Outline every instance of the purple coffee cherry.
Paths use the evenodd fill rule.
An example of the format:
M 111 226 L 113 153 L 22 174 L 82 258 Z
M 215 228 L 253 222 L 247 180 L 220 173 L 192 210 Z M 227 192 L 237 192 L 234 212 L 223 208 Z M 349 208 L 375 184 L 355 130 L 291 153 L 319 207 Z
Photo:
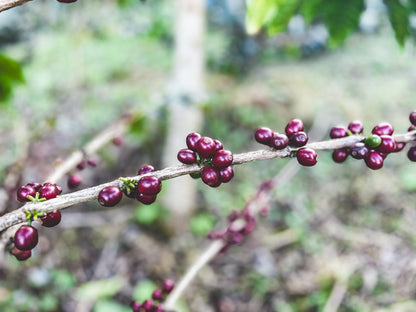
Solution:
M 354 144 L 353 144 L 350 149 L 350 154 L 353 158 L 358 159 L 364 159 L 369 154 L 369 150 L 365 144 L 361 142 L 359 142 Z
M 143 194 L 146 195 L 154 195 L 158 194 L 161 190 L 162 184 L 160 179 L 155 176 L 143 176 L 138 182 L 138 191 Z
M 225 168 L 219 170 L 220 180 L 222 183 L 226 183 L 230 181 L 234 176 L 233 166 L 229 166 Z
M 218 170 L 211 166 L 204 167 L 201 173 L 201 178 L 204 183 L 212 187 L 217 187 L 221 184 L 220 175 Z
M 254 136 L 256 141 L 261 144 L 271 146 L 271 141 L 273 137 L 273 132 L 270 128 L 266 127 L 258 127 L 260 128 L 256 129 Z
M 416 110 L 412 112 L 411 112 L 409 116 L 409 119 L 412 125 L 416 126 Z
M 48 213 L 40 218 L 42 222 L 42 225 L 46 227 L 53 227 L 59 224 L 61 220 L 61 212 L 58 210 Z
M 178 152 L 177 157 L 177 158 L 181 163 L 186 164 L 193 164 L 197 162 L 197 156 L 195 152 L 193 150 L 189 149 L 182 149 Z
M 379 169 L 383 167 L 384 158 L 383 157 L 379 152 L 372 150 L 371 150 L 368 155 L 365 159 L 365 162 L 368 168 L 375 170 Z
M 145 165 L 141 167 L 138 172 L 138 175 L 142 175 L 155 171 L 155 168 L 151 165 Z
M 100 191 L 98 195 L 98 202 L 103 206 L 108 207 L 112 207 L 116 205 L 121 201 L 123 192 L 116 186 L 107 186 Z
M 348 135 L 348 131 L 345 127 L 339 126 L 335 126 L 331 128 L 330 134 L 330 138 L 333 138 L 331 139 L 346 137 Z
M 222 169 L 227 167 L 231 165 L 233 161 L 233 155 L 231 151 L 222 149 L 221 150 L 217 150 L 214 155 L 212 161 L 213 166 L 218 169 Z
M 298 150 L 296 156 L 299 164 L 303 165 L 304 166 L 314 166 L 317 162 L 317 154 L 314 149 L 308 148 L 302 148 Z
M 372 130 L 372 134 L 375 134 L 380 136 L 383 135 L 392 135 L 394 131 L 394 129 L 392 125 L 386 122 L 384 122 L 377 124 Z
M 17 260 L 22 261 L 26 260 L 31 257 L 31 250 L 26 250 L 26 251 L 18 249 L 19 248 L 13 247 L 10 252 Z
M 413 146 L 409 148 L 407 155 L 408 159 L 413 162 L 416 162 L 416 146 Z
M 155 202 L 157 197 L 157 195 L 156 194 L 152 195 L 146 195 L 141 193 L 137 193 L 136 199 L 140 202 L 146 205 L 149 205 Z
M 332 159 L 337 163 L 343 163 L 347 158 L 349 154 L 348 149 L 344 148 L 340 148 L 338 149 L 334 149 L 334 151 L 332 153 Z
M 279 150 L 283 149 L 287 147 L 289 143 L 289 139 L 288 139 L 287 135 L 275 132 L 274 132 L 271 140 L 270 143 L 271 146 L 276 149 Z
M 396 149 L 396 142 L 394 138 L 392 136 L 388 135 L 380 135 L 381 140 L 381 144 L 375 149 L 381 153 L 390 153 L 395 151 Z
M 223 149 L 223 145 L 221 141 L 217 139 L 214 139 L 214 141 L 216 148 L 217 151 Z
M 306 133 L 302 131 L 299 131 L 291 136 L 289 140 L 289 145 L 293 146 L 294 147 L 300 147 L 306 145 L 306 144 L 308 141 L 308 137 Z
M 304 130 L 304 126 L 302 121 L 299 119 L 296 118 L 289 121 L 285 128 L 285 132 L 286 134 L 289 138 L 294 134 L 296 133 Z
M 349 123 L 348 128 L 352 134 L 359 134 L 363 133 L 363 125 L 361 121 L 356 120 Z
M 37 229 L 30 225 L 22 225 L 16 232 L 14 236 L 14 242 L 15 246 L 17 249 L 25 251 L 33 249 L 37 244 L 38 242 L 38 234 Z
M 164 293 L 169 294 L 173 289 L 175 285 L 175 282 L 173 280 L 169 279 L 165 279 L 163 282 L 163 284 L 162 289 Z
M 26 185 L 18 188 L 16 193 L 17 197 L 17 200 L 21 202 L 28 202 L 30 201 L 29 197 L 31 197 L 35 198 L 36 196 L 36 190 L 32 186 Z
M 163 291 L 161 289 L 157 289 L 153 291 L 152 295 L 152 299 L 156 301 L 160 301 L 163 300 L 164 296 Z
M 196 147 L 198 142 L 201 138 L 201 136 L 200 134 L 196 132 L 191 132 L 193 133 L 188 134 L 186 138 L 186 144 L 188 148 L 194 151 L 196 151 Z
M 82 176 L 80 174 L 74 173 L 68 177 L 67 184 L 68 188 L 72 189 L 77 187 L 82 184 Z
M 213 156 L 216 151 L 216 145 L 213 139 L 209 137 L 202 137 L 198 142 L 196 146 L 196 151 L 202 159 L 203 158 L 209 158 Z

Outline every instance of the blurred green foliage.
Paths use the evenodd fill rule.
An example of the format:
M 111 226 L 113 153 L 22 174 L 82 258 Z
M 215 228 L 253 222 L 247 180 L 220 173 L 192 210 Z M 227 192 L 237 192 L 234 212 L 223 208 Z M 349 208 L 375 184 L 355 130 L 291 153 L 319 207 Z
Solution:
M 22 68 L 20 64 L 14 60 L 3 54 L 0 54 L 0 104 L 5 102 L 12 94 L 13 88 L 16 84 L 24 82 L 24 78 Z

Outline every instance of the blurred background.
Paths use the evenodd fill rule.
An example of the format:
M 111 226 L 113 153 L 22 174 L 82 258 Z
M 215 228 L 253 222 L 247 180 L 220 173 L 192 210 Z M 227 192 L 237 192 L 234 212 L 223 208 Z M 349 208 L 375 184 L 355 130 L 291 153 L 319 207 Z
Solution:
M 158 0 L 79 1 L 68 6 L 51 0 L 37 0 L 0 13 L 0 29 L 2 100 L 0 104 L 0 172 L 1 194 L 0 215 L 21 207 L 14 197 L 17 187 L 32 181 L 43 182 L 59 162 L 89 142 L 94 135 L 127 113 L 134 118 L 119 147 L 109 143 L 94 155 L 99 165 L 79 172 L 84 180 L 79 189 L 113 180 L 121 176 L 133 176 L 142 165 L 151 164 L 157 169 L 178 164 L 175 153 L 185 146 L 185 135 L 193 130 L 221 140 L 225 148 L 237 153 L 261 149 L 252 136 L 258 126 L 267 126 L 280 133 L 291 118 L 302 118 L 307 131 L 313 130 L 315 140 L 328 139 L 330 127 L 361 119 L 366 135 L 377 122 L 389 121 L 398 133 L 405 133 L 409 126 L 408 114 L 416 107 L 416 53 L 411 22 L 408 41 L 401 48 L 390 25 L 388 12 L 382 1 L 367 1 L 357 26 L 345 40 L 333 41 L 327 24 L 318 21 L 310 23 L 300 15 L 292 16 L 284 30 L 271 36 L 263 28 L 248 36 L 246 29 L 246 8 L 243 1 L 215 0 L 189 2 Z M 403 152 L 388 157 L 381 171 L 368 170 L 363 162 L 349 159 L 343 164 L 333 163 L 330 151 L 319 153 L 317 165 L 310 168 L 302 167 L 292 179 L 275 189 L 267 218 L 259 218 L 255 231 L 240 245 L 232 247 L 203 269 L 180 301 L 178 311 L 231 312 L 252 311 L 304 312 L 321 311 L 416 311 L 416 252 L 415 167 Z M 236 166 L 234 181 L 214 189 L 188 177 L 164 181 L 160 200 L 148 207 L 126 198 L 117 207 L 104 209 L 95 201 L 63 209 L 62 223 L 51 230 L 39 227 L 40 241 L 29 260 L 21 262 L 6 254 L 0 265 L 0 310 L 5 312 L 26 311 L 128 311 L 131 300 L 144 300 L 166 278 L 178 280 L 208 243 L 207 232 L 225 226 L 226 216 L 233 210 L 241 210 L 262 182 L 275 176 L 294 160 L 278 159 Z M 64 176 L 59 182 L 65 193 L 71 192 Z

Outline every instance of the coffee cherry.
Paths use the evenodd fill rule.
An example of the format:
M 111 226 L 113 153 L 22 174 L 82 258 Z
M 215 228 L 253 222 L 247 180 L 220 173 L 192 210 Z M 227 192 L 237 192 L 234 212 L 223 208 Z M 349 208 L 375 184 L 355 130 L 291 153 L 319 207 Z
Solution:
M 353 158 L 358 159 L 364 159 L 369 154 L 369 150 L 367 146 L 363 143 L 362 142 L 358 142 L 351 146 L 350 150 L 350 154 Z
M 386 122 L 384 122 L 377 124 L 372 130 L 372 134 L 381 135 L 392 135 L 392 134 L 394 131 L 394 129 L 392 125 Z
M 317 154 L 314 149 L 308 148 L 302 148 L 298 150 L 296 155 L 298 163 L 304 166 L 312 166 L 316 164 L 317 162 Z
M 376 151 L 372 150 L 371 150 L 365 159 L 366 166 L 373 170 L 376 170 L 382 168 L 383 166 L 384 159 L 380 153 Z
M 294 147 L 300 147 L 306 145 L 306 144 L 308 141 L 308 137 L 306 133 L 302 131 L 299 131 L 291 136 L 288 144 Z
M 379 135 L 373 134 L 369 136 L 364 140 L 365 145 L 370 149 L 373 149 L 379 146 L 380 145 L 382 140 L 381 139 Z
M 276 132 L 274 132 L 270 144 L 272 147 L 278 150 L 279 150 L 283 149 L 287 147 L 289 143 L 289 139 L 288 138 L 285 134 L 281 134 Z
M 40 183 L 35 182 L 31 182 L 26 184 L 26 185 L 33 187 L 36 191 L 37 192 L 39 191 L 42 186 L 42 184 Z
M 348 155 L 348 150 L 344 148 L 338 148 L 340 149 L 335 149 L 332 153 L 332 159 L 337 163 L 341 163 L 345 161 L 347 159 Z
M 212 160 L 212 162 L 213 166 L 219 169 L 222 169 L 231 165 L 233 161 L 233 156 L 232 152 L 227 150 L 222 149 L 216 151 Z
M 410 119 L 411 124 L 416 126 L 416 111 L 412 111 L 414 112 L 411 112 L 409 116 L 409 121 Z
M 201 136 L 200 134 L 196 132 L 191 132 L 193 133 L 188 134 L 186 138 L 186 144 L 188 148 L 194 151 L 196 151 L 196 147 L 198 142 L 201 138 Z
M 294 134 L 300 131 L 302 131 L 304 130 L 304 126 L 302 121 L 299 119 L 293 119 L 289 121 L 285 128 L 285 132 L 288 137 L 290 137 Z
M 162 305 L 160 304 L 156 305 L 158 306 L 154 306 L 152 312 L 164 312 L 164 309 Z
M 82 183 L 82 179 L 81 175 L 75 173 L 69 176 L 67 182 L 68 187 L 71 189 L 78 187 Z
M 138 201 L 146 205 L 149 205 L 155 202 L 157 197 L 157 195 L 156 194 L 152 195 L 146 195 L 138 192 L 136 198 Z
M 58 2 L 65 3 L 72 3 L 78 1 L 76 0 L 57 0 Z
M 164 279 L 162 290 L 163 288 L 163 292 L 168 294 L 169 293 L 172 291 L 175 285 L 174 281 L 170 279 L 166 279 L 165 281 Z
M 37 244 L 38 242 L 38 234 L 37 229 L 30 225 L 22 225 L 16 232 L 14 236 L 14 243 L 17 249 L 25 251 L 33 249 Z
M 13 247 L 10 252 L 17 260 L 22 261 L 26 260 L 31 257 L 31 250 L 28 250 L 24 251 L 19 249 L 15 247 Z
M 34 198 L 36 197 L 36 190 L 32 186 L 26 185 L 18 188 L 17 191 L 16 196 L 17 194 L 17 200 L 21 202 L 29 202 L 30 200 L 28 197 L 30 196 Z
M 415 130 L 416 128 L 416 126 L 414 125 L 410 125 L 408 129 L 409 132 Z
M 141 178 L 138 182 L 138 188 L 139 192 L 145 195 L 154 195 L 158 194 L 161 190 L 162 184 L 160 179 L 154 176 L 146 176 Z
M 153 300 L 151 299 L 146 299 L 142 304 L 142 309 L 143 307 L 144 311 L 148 312 L 152 311 L 153 307 Z
M 388 135 L 381 135 L 380 137 L 382 141 L 381 140 L 381 144 L 377 147 L 377 151 L 381 152 L 382 153 L 390 153 L 395 151 L 396 149 L 396 142 L 394 138 L 392 136 Z
M 339 126 L 335 126 L 331 128 L 330 134 L 330 138 L 333 138 L 331 139 L 346 137 L 348 135 L 348 131 L 345 127 Z
M 130 306 L 131 306 L 133 312 L 140 312 L 141 310 L 142 305 L 138 302 L 137 301 L 133 301 Z
M 190 149 L 182 149 L 178 152 L 177 157 L 177 158 L 181 163 L 186 164 L 193 164 L 197 162 L 197 156 L 195 152 Z
M 98 201 L 102 206 L 107 207 L 112 207 L 119 203 L 121 201 L 123 192 L 116 186 L 107 186 L 100 191 L 98 195 Z
M 39 192 L 39 196 L 40 198 L 44 198 L 47 200 L 52 199 L 56 197 L 60 194 L 60 189 L 57 188 L 56 184 L 50 183 L 45 183 L 41 188 Z
M 413 162 L 416 162 L 416 146 L 413 146 L 409 148 L 407 155 L 408 159 Z
M 271 141 L 273 137 L 273 132 L 270 128 L 266 127 L 261 127 L 256 130 L 254 135 L 255 139 L 258 143 L 270 146 L 271 145 Z
M 156 301 L 160 301 L 163 300 L 163 293 L 161 289 L 157 289 L 153 291 L 152 295 L 152 299 Z
M 141 167 L 138 172 L 138 175 L 141 175 L 149 173 L 155 171 L 155 168 L 151 165 L 145 165 Z
M 42 225 L 46 227 L 53 227 L 59 224 L 61 220 L 61 212 L 59 210 L 52 212 L 48 213 L 40 218 L 42 222 Z
M 92 167 L 96 167 L 98 165 L 98 161 L 97 160 L 93 158 L 89 158 L 87 161 L 87 164 Z
M 361 121 L 356 120 L 349 123 L 348 128 L 351 132 L 353 134 L 361 134 L 363 131 L 363 125 Z
M 214 140 L 208 137 L 202 137 L 198 142 L 196 146 L 196 152 L 203 158 L 209 158 L 213 156 L 216 151 L 216 146 Z
M 221 184 L 220 175 L 218 171 L 211 166 L 204 167 L 201 173 L 201 178 L 204 183 L 212 187 L 217 187 Z
M 223 146 L 222 142 L 217 139 L 214 139 L 214 141 L 216 148 L 217 151 L 223 149 Z
M 220 180 L 222 183 L 226 183 L 230 181 L 234 176 L 233 166 L 229 166 L 220 170 L 219 169 Z
M 87 163 L 83 160 L 79 162 L 76 167 L 78 170 L 82 170 L 85 169 L 86 164 Z
M 396 142 L 396 148 L 394 152 L 399 152 L 404 149 L 404 148 L 406 145 L 406 143 L 404 142 Z
M 121 137 L 116 137 L 112 139 L 112 141 L 113 145 L 117 146 L 121 146 L 123 143 L 123 138 Z

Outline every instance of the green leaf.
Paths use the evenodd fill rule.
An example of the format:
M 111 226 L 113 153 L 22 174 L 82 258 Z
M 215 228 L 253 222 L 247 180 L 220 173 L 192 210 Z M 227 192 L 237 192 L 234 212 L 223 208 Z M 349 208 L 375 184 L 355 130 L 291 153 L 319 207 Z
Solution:
M 103 300 L 97 302 L 94 307 L 93 312 L 131 312 L 131 308 L 122 305 L 117 302 L 110 300 Z
M 142 302 L 147 299 L 150 298 L 153 292 L 157 287 L 152 281 L 148 280 L 143 280 L 136 285 L 133 291 L 133 300 L 135 300 L 139 302 Z
M 246 7 L 246 29 L 249 34 L 253 34 L 257 33 L 260 29 L 270 21 L 270 19 L 276 15 L 277 4 L 279 0 L 247 0 Z
M 212 230 L 214 226 L 216 221 L 214 216 L 210 214 L 201 214 L 194 216 L 190 221 L 190 228 L 193 233 L 197 235 L 205 236 L 206 235 Z
M 323 20 L 328 29 L 330 37 L 330 43 L 335 46 L 341 44 L 347 37 L 351 33 L 356 30 L 359 24 L 361 14 L 364 9 L 364 0 L 349 0 L 347 1 L 326 1 L 323 10 Z
M 410 6 L 408 7 L 404 6 L 399 0 L 384 0 L 385 4 L 389 7 L 389 19 L 392 27 L 395 33 L 396 40 L 402 48 L 403 47 L 408 36 L 410 35 L 409 24 Z
M 136 221 L 141 224 L 145 224 L 147 225 L 151 224 L 157 220 L 162 214 L 162 208 L 156 204 L 151 204 L 153 205 L 140 205 L 136 208 L 134 216 Z
M 284 1 L 276 2 L 276 7 L 274 11 L 275 14 L 270 19 L 269 25 L 267 30 L 269 34 L 273 34 L 281 32 L 286 30 L 288 24 L 291 18 L 296 14 L 300 7 L 302 0 L 288 0 Z
M 21 83 L 24 82 L 23 72 L 21 66 L 17 62 L 10 58 L 0 53 L 0 101 L 4 101 L 8 99 L 12 92 L 12 86 L 17 83 Z
M 77 297 L 82 300 L 95 301 L 100 298 L 104 298 L 114 296 L 124 285 L 124 281 L 117 277 L 110 278 L 110 279 L 91 281 L 83 284 L 78 288 L 77 293 Z

